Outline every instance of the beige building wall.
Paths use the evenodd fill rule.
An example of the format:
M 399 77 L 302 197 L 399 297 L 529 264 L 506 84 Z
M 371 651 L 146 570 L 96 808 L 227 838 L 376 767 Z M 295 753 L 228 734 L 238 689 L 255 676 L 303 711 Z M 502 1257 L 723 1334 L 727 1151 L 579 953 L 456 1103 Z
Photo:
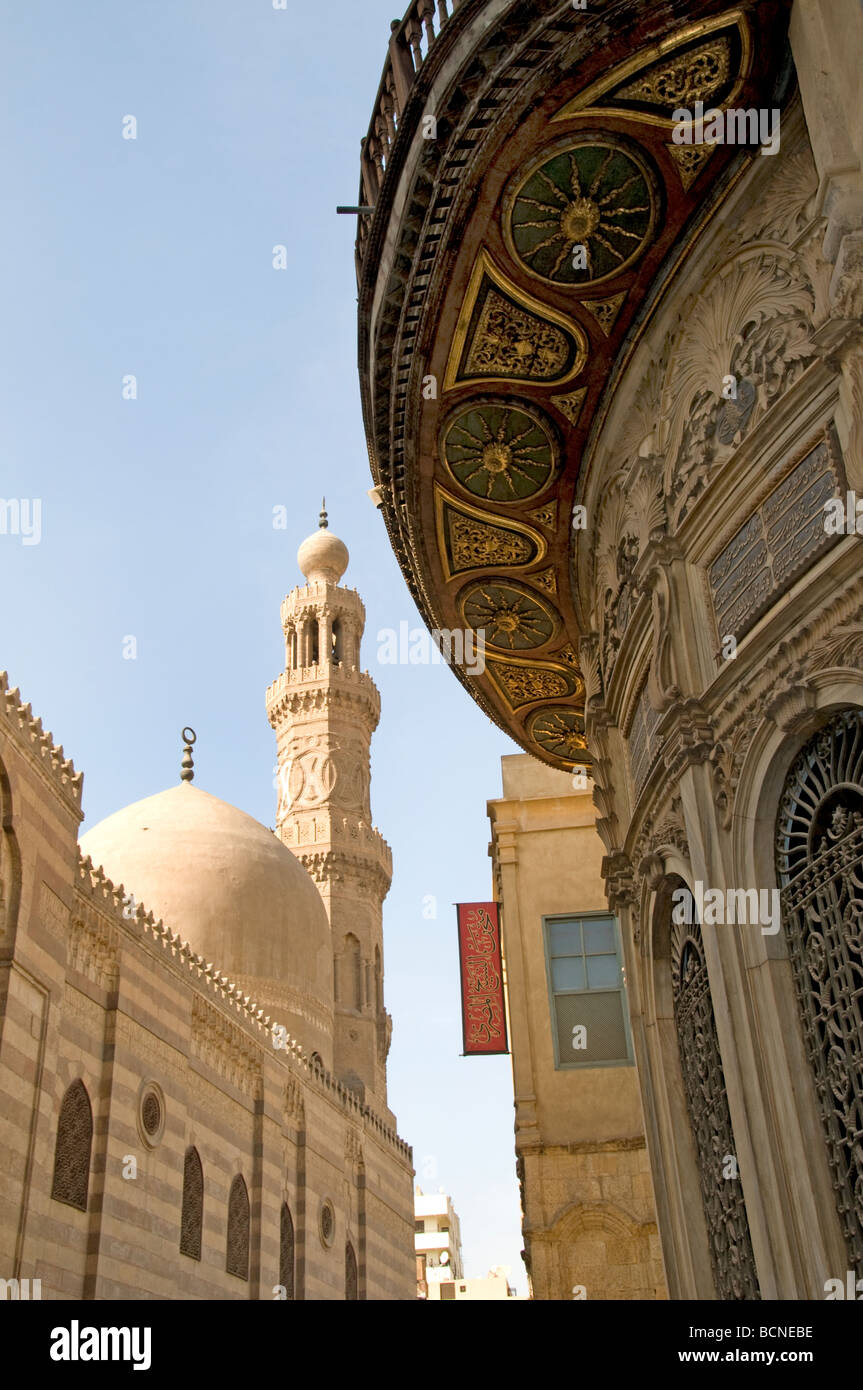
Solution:
M 275 1299 L 283 1282 L 282 1207 L 287 1204 L 293 1224 L 293 1297 L 303 1299 L 414 1299 L 412 1152 L 385 1120 L 296 1044 L 277 1050 L 270 1021 L 220 971 L 139 906 L 127 917 L 128 898 L 78 854 L 81 778 L 1 674 L 0 690 L 0 1278 L 41 1279 L 43 1299 Z M 52 1195 L 59 1113 L 64 1094 L 78 1080 L 85 1086 L 93 1116 L 85 1210 Z M 185 1154 L 194 1145 L 203 1168 L 203 1216 L 200 1259 L 179 1252 Z M 247 1278 L 227 1272 L 228 1195 L 236 1176 L 243 1177 L 249 1201 Z M 158 1101 L 159 1124 L 148 1135 L 142 1105 L 147 1095 Z M 348 1279 L 347 1244 L 357 1261 L 355 1286 Z
M 500 903 L 509 1003 L 516 1118 L 516 1152 L 522 1195 L 525 1253 L 534 1298 L 542 1299 L 654 1299 L 666 1294 L 635 1065 L 556 1066 L 543 918 L 607 910 L 601 871 L 603 847 L 597 834 L 589 780 L 584 791 L 574 789 L 573 779 L 523 754 L 502 757 L 503 797 L 488 803 L 496 897 Z

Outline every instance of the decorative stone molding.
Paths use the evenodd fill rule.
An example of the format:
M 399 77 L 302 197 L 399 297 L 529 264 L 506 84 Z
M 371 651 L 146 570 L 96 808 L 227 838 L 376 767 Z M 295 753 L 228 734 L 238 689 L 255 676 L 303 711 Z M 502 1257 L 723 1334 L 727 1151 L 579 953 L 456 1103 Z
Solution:
M 7 671 L 0 671 L 0 717 L 11 736 L 50 778 L 53 787 L 59 792 L 64 803 L 71 807 L 81 820 L 81 800 L 84 774 L 75 771 L 73 761 L 65 757 L 62 745 L 55 745 L 52 734 L 43 730 L 41 718 L 33 717 L 31 704 L 23 704 L 18 687 L 10 688 Z
M 82 916 L 73 919 L 69 934 L 67 961 L 69 967 L 84 974 L 103 989 L 110 990 L 116 988 L 119 973 L 118 966 L 119 940 L 117 933 L 101 914 L 88 905 L 84 905 Z

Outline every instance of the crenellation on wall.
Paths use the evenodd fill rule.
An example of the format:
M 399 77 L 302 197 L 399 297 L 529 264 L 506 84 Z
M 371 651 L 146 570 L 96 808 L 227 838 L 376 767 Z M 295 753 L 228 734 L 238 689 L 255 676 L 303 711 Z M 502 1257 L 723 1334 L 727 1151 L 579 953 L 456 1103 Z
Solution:
M 14 744 L 0 745 L 17 831 L 24 844 L 22 885 L 13 955 L 0 974 L 0 1102 L 5 1118 L 0 1153 L 0 1263 L 20 1277 L 41 1277 L 44 1298 L 273 1298 L 279 1279 L 281 1203 L 287 1198 L 295 1230 L 295 1297 L 345 1297 L 345 1233 L 349 1233 L 366 1278 L 365 1297 L 412 1297 L 412 1151 L 374 1106 L 360 1097 L 257 1003 L 253 991 L 198 951 L 75 847 L 69 787 L 80 789 L 80 775 L 46 741 L 16 696 L 0 703 L 0 735 L 15 714 Z M 70 1086 L 82 1081 L 93 1116 L 86 1212 L 61 1203 L 51 1196 L 60 1108 Z M 364 1174 L 380 1168 L 375 1184 L 388 1192 L 390 1237 L 376 1276 L 369 1275 L 358 1198 L 359 1154 Z M 184 1155 L 194 1143 L 205 1174 L 201 1261 L 179 1253 Z M 248 1281 L 225 1271 L 228 1192 L 237 1173 L 245 1179 L 251 1213 Z M 319 1206 L 326 1198 L 336 1211 L 336 1239 L 325 1249 L 319 1234 Z M 151 1136 L 144 1125 L 142 1105 L 151 1092 L 158 1098 L 159 1123 Z M 346 1181 L 345 1151 L 354 1165 Z

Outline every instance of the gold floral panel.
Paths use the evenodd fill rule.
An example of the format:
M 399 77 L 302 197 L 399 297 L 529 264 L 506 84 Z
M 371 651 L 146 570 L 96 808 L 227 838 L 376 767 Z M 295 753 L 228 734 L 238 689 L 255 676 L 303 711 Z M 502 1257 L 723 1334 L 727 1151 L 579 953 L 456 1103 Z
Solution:
M 519 568 L 528 566 L 544 558 L 547 547 L 541 533 L 519 522 L 491 520 L 489 514 L 455 498 L 436 485 L 435 490 L 436 521 L 438 548 L 444 574 L 447 580 L 473 570 L 489 568 Z
M 721 109 L 734 104 L 751 67 L 752 38 L 745 15 L 737 8 L 712 19 L 693 24 L 624 62 L 573 98 L 551 120 L 558 122 L 578 117 L 611 113 L 662 126 L 670 126 L 675 110 L 691 108 L 697 100 Z
M 583 683 L 577 675 L 563 668 L 545 663 L 522 661 L 515 658 L 505 661 L 499 658 L 487 660 L 486 669 L 511 709 L 515 710 L 534 702 L 583 695 L 584 691 Z
M 588 344 L 585 334 L 576 323 L 526 294 L 505 277 L 484 249 L 478 256 L 459 317 L 444 379 L 444 391 L 469 383 L 514 382 L 559 385 L 577 377 L 587 362 Z

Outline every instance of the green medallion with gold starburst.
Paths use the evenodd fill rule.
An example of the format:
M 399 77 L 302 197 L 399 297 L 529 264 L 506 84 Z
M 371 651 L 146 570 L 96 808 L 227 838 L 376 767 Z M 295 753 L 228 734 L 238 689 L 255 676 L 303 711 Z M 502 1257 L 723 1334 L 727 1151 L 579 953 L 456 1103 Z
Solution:
M 516 194 L 509 213 L 508 232 L 516 254 L 526 268 L 541 278 L 558 284 L 580 286 L 603 280 L 628 267 L 642 254 L 652 235 L 656 214 L 656 201 L 648 168 L 640 155 L 623 150 L 618 143 L 593 139 L 556 154 L 532 170 Z

